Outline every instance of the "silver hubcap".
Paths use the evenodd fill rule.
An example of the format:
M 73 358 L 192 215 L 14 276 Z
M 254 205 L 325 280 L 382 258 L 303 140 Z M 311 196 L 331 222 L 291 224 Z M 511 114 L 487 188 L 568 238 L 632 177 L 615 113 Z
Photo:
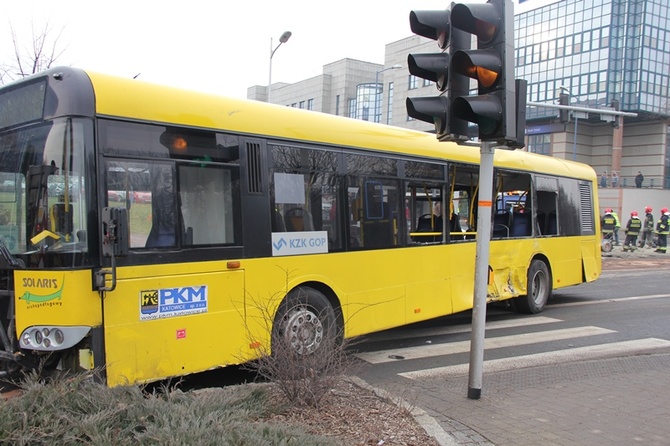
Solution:
M 286 325 L 285 338 L 290 347 L 300 354 L 310 354 L 317 350 L 322 342 L 324 329 L 322 323 L 316 314 L 308 308 L 299 306 L 290 310 L 286 318 Z
M 545 284 L 546 282 L 544 273 L 538 270 L 533 277 L 532 284 L 532 297 L 533 301 L 537 304 L 542 304 L 543 302 L 546 290 L 545 289 Z

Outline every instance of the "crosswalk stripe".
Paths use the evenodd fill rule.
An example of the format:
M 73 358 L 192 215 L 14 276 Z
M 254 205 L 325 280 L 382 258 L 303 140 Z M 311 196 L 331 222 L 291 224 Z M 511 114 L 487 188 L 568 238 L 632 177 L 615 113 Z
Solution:
M 470 351 L 470 341 L 462 341 L 458 342 L 435 344 L 370 352 L 358 353 L 357 357 L 373 364 L 392 362 L 402 359 L 407 360 L 461 353 Z M 590 326 L 562 329 L 490 338 L 485 339 L 485 349 L 507 347 L 540 343 L 545 342 L 613 333 L 613 330 Z
M 377 333 L 366 336 L 364 340 L 369 341 L 379 340 L 388 341 L 398 339 L 409 339 L 421 337 L 431 337 L 463 333 L 468 333 L 472 330 L 470 325 L 459 325 L 455 326 L 430 328 L 404 329 L 396 329 L 392 332 Z M 492 329 L 511 328 L 563 322 L 563 320 L 542 316 L 536 316 L 523 318 L 507 319 L 498 321 L 486 322 L 486 330 Z
M 666 298 L 670 297 L 670 294 L 658 294 L 656 295 L 634 296 L 622 298 L 612 298 L 600 300 L 591 300 L 579 302 L 571 302 L 567 303 L 551 304 L 551 308 L 566 307 L 580 306 L 587 305 L 593 305 L 607 303 L 627 302 L 632 301 Z
M 521 356 L 484 361 L 483 366 L 483 373 L 490 373 L 536 366 L 558 364 L 572 361 L 589 360 L 610 356 L 614 354 L 628 354 L 636 352 L 670 347 L 670 341 L 656 338 L 645 338 L 647 339 L 634 340 L 602 344 Z M 468 374 L 470 364 L 459 364 L 455 365 L 401 373 L 398 375 L 411 379 L 430 378 Z

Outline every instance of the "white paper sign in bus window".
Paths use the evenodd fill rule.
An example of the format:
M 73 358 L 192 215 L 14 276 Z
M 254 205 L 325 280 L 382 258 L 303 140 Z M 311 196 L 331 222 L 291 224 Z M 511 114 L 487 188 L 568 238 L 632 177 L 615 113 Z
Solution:
M 208 289 L 206 285 L 200 286 L 190 286 L 171 288 L 165 288 L 140 291 L 140 320 L 149 320 L 167 318 L 208 312 Z
M 277 256 L 298 255 L 303 254 L 328 253 L 328 236 L 327 231 L 303 231 L 301 232 L 290 232 L 272 233 L 272 255 Z
M 278 204 L 305 204 L 305 182 L 303 174 L 293 174 L 274 172 L 275 194 L 275 202 Z

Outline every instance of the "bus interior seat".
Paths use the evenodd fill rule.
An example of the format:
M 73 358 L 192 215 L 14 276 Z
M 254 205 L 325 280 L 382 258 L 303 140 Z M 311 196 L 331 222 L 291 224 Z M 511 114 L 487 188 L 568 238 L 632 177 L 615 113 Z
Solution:
M 186 245 L 193 245 L 193 227 L 188 226 L 190 227 L 187 227 L 185 232 L 184 235 L 184 239 L 183 244 Z
M 510 236 L 513 237 L 531 236 L 531 214 L 529 213 L 514 212 L 512 215 L 512 223 L 510 229 Z
M 168 247 L 172 247 L 176 245 L 176 232 L 174 218 L 168 218 L 161 222 L 157 220 L 153 223 L 145 244 L 145 248 Z
M 395 246 L 395 230 L 393 214 L 389 203 L 381 202 L 379 212 L 373 214 L 376 218 L 366 218 L 362 220 L 362 245 L 366 248 L 383 248 Z
M 500 238 L 509 237 L 510 229 L 510 213 L 506 211 L 494 214 L 493 227 L 492 238 Z
M 54 232 L 62 234 L 71 234 L 73 230 L 74 219 L 73 218 L 73 208 L 72 204 L 68 204 L 66 209 L 66 203 L 56 203 L 52 205 L 53 226 Z
M 442 218 L 439 216 L 434 216 L 431 214 L 423 214 L 418 218 L 417 223 L 416 232 L 442 232 Z M 441 240 L 441 236 L 412 236 L 413 241 L 420 242 L 433 242 Z
M 545 229 L 546 214 L 543 212 L 537 214 L 536 221 L 536 228 L 538 232 L 538 235 L 545 235 Z
M 394 232 L 393 219 L 387 219 L 383 220 L 366 220 L 363 224 L 363 246 L 367 248 L 383 248 L 395 246 L 394 237 Z
M 175 232 L 164 232 L 154 231 L 152 228 L 145 245 L 146 248 L 165 247 L 170 247 L 175 245 Z
M 281 214 L 277 209 L 273 210 L 272 231 L 275 232 L 285 232 L 286 228 L 284 220 Z
M 462 228 L 461 228 L 459 215 L 453 212 L 450 221 L 450 232 L 462 232 Z
M 556 212 L 550 212 L 547 217 L 545 232 L 543 232 L 547 235 L 556 235 L 558 234 L 557 227 L 557 217 Z
M 285 226 L 287 231 L 313 231 L 314 229 L 312 218 L 311 214 L 307 211 L 301 208 L 292 208 L 285 212 L 284 218 Z

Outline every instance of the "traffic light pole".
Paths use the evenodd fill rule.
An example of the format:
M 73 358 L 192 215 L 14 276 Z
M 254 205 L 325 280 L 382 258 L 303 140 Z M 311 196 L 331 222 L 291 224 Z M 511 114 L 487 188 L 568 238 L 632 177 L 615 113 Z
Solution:
M 468 399 L 479 399 L 481 395 L 483 370 L 486 312 L 488 285 L 492 211 L 493 183 L 493 162 L 496 142 L 482 142 L 480 152 L 479 189 L 475 270 L 475 276 L 473 304 L 468 395 Z

